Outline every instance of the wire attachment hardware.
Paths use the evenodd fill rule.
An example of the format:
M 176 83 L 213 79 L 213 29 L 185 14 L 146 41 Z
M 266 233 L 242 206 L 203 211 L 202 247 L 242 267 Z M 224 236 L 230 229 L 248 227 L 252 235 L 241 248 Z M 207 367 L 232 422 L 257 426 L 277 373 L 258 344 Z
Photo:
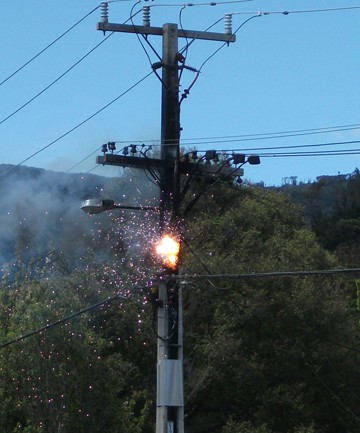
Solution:
M 143 26 L 146 27 L 150 27 L 150 6 L 144 6 L 142 10 L 143 12 Z
M 230 35 L 232 35 L 232 14 L 225 14 L 224 18 L 225 28 L 225 34 Z
M 101 15 L 100 20 L 103 23 L 108 23 L 108 3 L 106 2 L 102 2 L 100 6 Z

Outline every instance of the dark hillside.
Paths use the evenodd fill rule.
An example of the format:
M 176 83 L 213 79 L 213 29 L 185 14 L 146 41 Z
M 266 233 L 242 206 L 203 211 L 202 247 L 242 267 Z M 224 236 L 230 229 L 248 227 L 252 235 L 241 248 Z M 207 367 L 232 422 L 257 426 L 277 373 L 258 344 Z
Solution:
M 330 176 L 322 176 L 317 178 L 316 182 L 304 184 L 282 186 L 280 190 L 291 198 L 295 202 L 303 206 L 305 215 L 312 230 L 313 230 L 324 247 L 329 250 L 336 253 L 339 258 L 346 264 L 354 266 L 359 264 L 360 242 L 360 173 L 357 168 L 354 172 L 348 175 Z

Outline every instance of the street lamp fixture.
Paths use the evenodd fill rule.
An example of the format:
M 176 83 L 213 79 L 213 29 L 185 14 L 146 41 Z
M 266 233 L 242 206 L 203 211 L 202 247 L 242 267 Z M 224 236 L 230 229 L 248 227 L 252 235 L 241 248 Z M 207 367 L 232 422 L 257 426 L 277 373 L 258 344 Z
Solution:
M 98 214 L 105 211 L 109 211 L 114 209 L 137 210 L 154 211 L 156 212 L 160 210 L 158 207 L 140 206 L 134 206 L 115 204 L 114 200 L 108 199 L 87 199 L 82 202 L 81 209 L 85 212 L 91 215 Z

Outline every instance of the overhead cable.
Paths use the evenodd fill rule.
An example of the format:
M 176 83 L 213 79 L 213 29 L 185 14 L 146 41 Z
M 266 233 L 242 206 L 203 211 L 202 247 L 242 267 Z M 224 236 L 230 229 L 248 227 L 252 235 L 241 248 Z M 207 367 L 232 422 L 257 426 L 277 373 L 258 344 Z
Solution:
M 299 277 L 327 275 L 354 274 L 360 274 L 360 268 L 349 268 L 345 269 L 337 269 L 315 270 L 282 271 L 274 272 L 260 272 L 237 274 L 229 274 L 225 273 L 219 274 L 187 274 L 176 276 L 171 275 L 171 279 L 177 279 L 184 280 L 185 282 L 193 280 L 209 280 L 220 279 L 227 280 L 254 279 L 285 277 Z
M 0 86 L 4 84 L 6 82 L 13 77 L 27 66 L 56 43 L 83 21 L 100 7 L 100 5 L 98 5 L 92 10 L 74 24 L 54 40 L 44 48 L 25 63 L 20 67 L 0 82 Z
M 115 300 L 122 299 L 129 299 L 128 297 L 119 294 L 112 297 L 107 298 L 99 302 L 77 312 L 71 314 L 63 318 L 48 324 L 37 329 L 26 333 L 14 339 L 8 341 L 0 345 L 0 350 L 6 347 L 24 340 L 32 336 L 48 330 L 53 327 L 63 323 L 67 322 L 72 319 L 83 314 Z
M 0 173 L 0 176 L 4 175 L 8 173 L 34 157 L 59 141 L 89 121 L 99 114 L 128 93 L 137 86 L 141 83 L 153 73 L 150 72 L 139 80 L 125 91 L 123 92 L 104 106 L 88 117 L 76 125 L 72 128 L 61 135 L 46 145 L 23 160 L 17 164 Z
M 233 12 L 232 15 L 250 15 L 254 14 L 263 15 L 270 15 L 279 14 L 284 15 L 295 14 L 312 13 L 335 12 L 360 9 L 360 6 L 344 6 L 346 7 L 326 8 L 312 9 L 296 10 L 274 11 L 249 11 Z
M 271 132 L 248 134 L 222 136 L 187 138 L 182 139 L 183 142 L 189 142 L 188 144 L 196 144 L 196 141 L 201 141 L 201 144 L 221 143 L 245 141 L 251 141 L 264 140 L 293 137 L 310 135 L 323 134 L 346 131 L 355 130 L 360 129 L 360 124 L 354 124 L 352 125 L 337 126 L 331 127 L 317 128 L 297 130 L 284 131 L 276 132 Z
M 0 125 L 9 119 L 28 105 L 44 93 L 61 79 L 65 76 L 91 54 L 105 42 L 115 33 L 111 31 L 111 33 L 84 55 L 76 62 L 59 76 L 53 81 L 29 100 L 7 116 L 0 121 Z M 131 16 L 125 23 L 131 19 L 139 13 L 138 11 L 137 13 Z M 100 7 L 94 9 L 91 13 Z
M 112 32 L 105 38 L 89 51 L 69 68 L 65 71 L 48 85 L 29 100 L 7 116 L 0 121 L 0 125 L 2 124 L 20 111 L 44 93 L 56 83 L 66 75 L 78 65 L 92 53 L 112 36 L 114 32 Z
M 166 3 L 153 4 L 149 7 L 186 7 L 207 6 L 219 6 L 231 4 L 250 2 L 254 1 L 256 0 L 227 0 L 223 1 L 218 1 L 202 2 L 198 3 L 194 2 L 188 3 L 170 3 L 172 4 Z M 116 0 L 114 1 L 118 1 L 120 0 Z

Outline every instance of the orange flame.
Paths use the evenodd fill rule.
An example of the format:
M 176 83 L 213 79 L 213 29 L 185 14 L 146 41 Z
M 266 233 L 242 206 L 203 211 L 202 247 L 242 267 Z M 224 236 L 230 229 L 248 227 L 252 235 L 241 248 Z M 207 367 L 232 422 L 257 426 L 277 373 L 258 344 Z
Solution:
M 165 235 L 161 239 L 156 246 L 156 252 L 161 258 L 164 265 L 168 268 L 175 270 L 177 266 L 179 260 L 180 244 L 177 239 L 169 235 Z

